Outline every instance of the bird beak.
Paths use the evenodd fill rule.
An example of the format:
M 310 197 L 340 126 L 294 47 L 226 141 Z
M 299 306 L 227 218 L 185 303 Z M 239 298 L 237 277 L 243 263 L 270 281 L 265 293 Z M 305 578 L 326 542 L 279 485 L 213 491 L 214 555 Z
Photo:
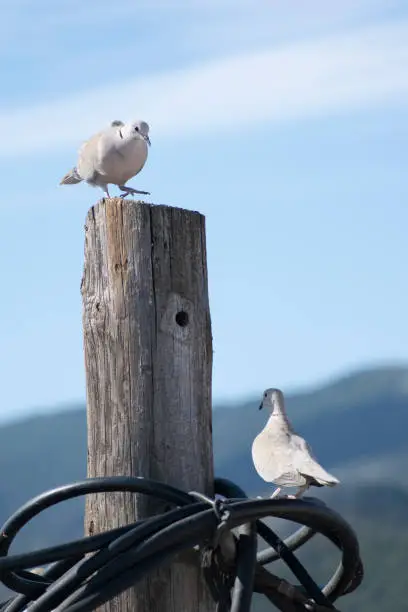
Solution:
M 259 407 L 259 409 L 260 411 L 263 407 L 263 403 L 262 401 Z
M 148 135 L 143 135 L 143 137 L 146 142 L 149 146 L 151 146 L 151 142 Z

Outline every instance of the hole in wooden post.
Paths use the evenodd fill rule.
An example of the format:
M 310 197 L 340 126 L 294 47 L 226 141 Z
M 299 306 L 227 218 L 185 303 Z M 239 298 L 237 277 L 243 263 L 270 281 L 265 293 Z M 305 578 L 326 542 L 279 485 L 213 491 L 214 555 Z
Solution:
M 176 313 L 175 318 L 176 323 L 181 327 L 185 327 L 188 325 L 189 319 L 188 313 L 184 311 L 180 311 Z

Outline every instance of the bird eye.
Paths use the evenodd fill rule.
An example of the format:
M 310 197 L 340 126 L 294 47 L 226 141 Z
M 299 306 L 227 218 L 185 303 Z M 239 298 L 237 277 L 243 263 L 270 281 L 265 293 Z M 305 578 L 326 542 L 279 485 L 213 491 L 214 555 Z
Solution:
M 135 131 L 139 132 L 139 127 L 137 126 L 135 126 Z

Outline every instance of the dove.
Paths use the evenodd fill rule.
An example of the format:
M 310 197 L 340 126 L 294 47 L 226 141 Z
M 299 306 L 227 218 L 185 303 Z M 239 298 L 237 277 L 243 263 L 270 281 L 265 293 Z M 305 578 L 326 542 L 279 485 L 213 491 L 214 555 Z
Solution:
M 60 185 L 75 184 L 84 181 L 95 187 L 100 187 L 109 197 L 108 184 L 115 184 L 122 190 L 121 197 L 131 194 L 139 194 L 150 195 L 149 192 L 136 190 L 125 185 L 127 181 L 139 173 L 145 164 L 150 144 L 149 133 L 149 125 L 144 121 L 135 121 L 131 123 L 124 123 L 119 120 L 114 120 L 108 127 L 94 135 L 82 145 L 79 151 L 77 165 L 62 178 Z
M 340 481 L 321 467 L 316 460 L 308 443 L 300 436 L 295 433 L 286 415 L 283 394 L 280 390 L 271 388 L 265 391 L 259 408 L 267 407 L 271 413 L 265 427 L 254 439 L 252 447 L 252 457 L 255 468 L 263 480 L 273 483 L 278 487 L 270 497 L 275 498 L 280 492 L 282 487 L 298 487 L 297 493 L 286 497 L 291 498 L 299 498 L 311 485 L 319 487 L 324 486 L 335 486 Z

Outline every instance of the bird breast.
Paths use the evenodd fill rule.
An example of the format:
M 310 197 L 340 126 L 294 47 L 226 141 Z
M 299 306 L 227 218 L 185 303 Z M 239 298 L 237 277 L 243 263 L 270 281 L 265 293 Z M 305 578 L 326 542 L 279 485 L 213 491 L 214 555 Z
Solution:
M 105 176 L 106 182 L 118 185 L 123 185 L 130 179 L 139 173 L 146 162 L 148 149 L 147 144 L 143 139 L 133 139 L 124 143 L 116 141 L 114 146 L 109 151 L 103 150 L 100 151 L 100 167 L 96 169 Z

